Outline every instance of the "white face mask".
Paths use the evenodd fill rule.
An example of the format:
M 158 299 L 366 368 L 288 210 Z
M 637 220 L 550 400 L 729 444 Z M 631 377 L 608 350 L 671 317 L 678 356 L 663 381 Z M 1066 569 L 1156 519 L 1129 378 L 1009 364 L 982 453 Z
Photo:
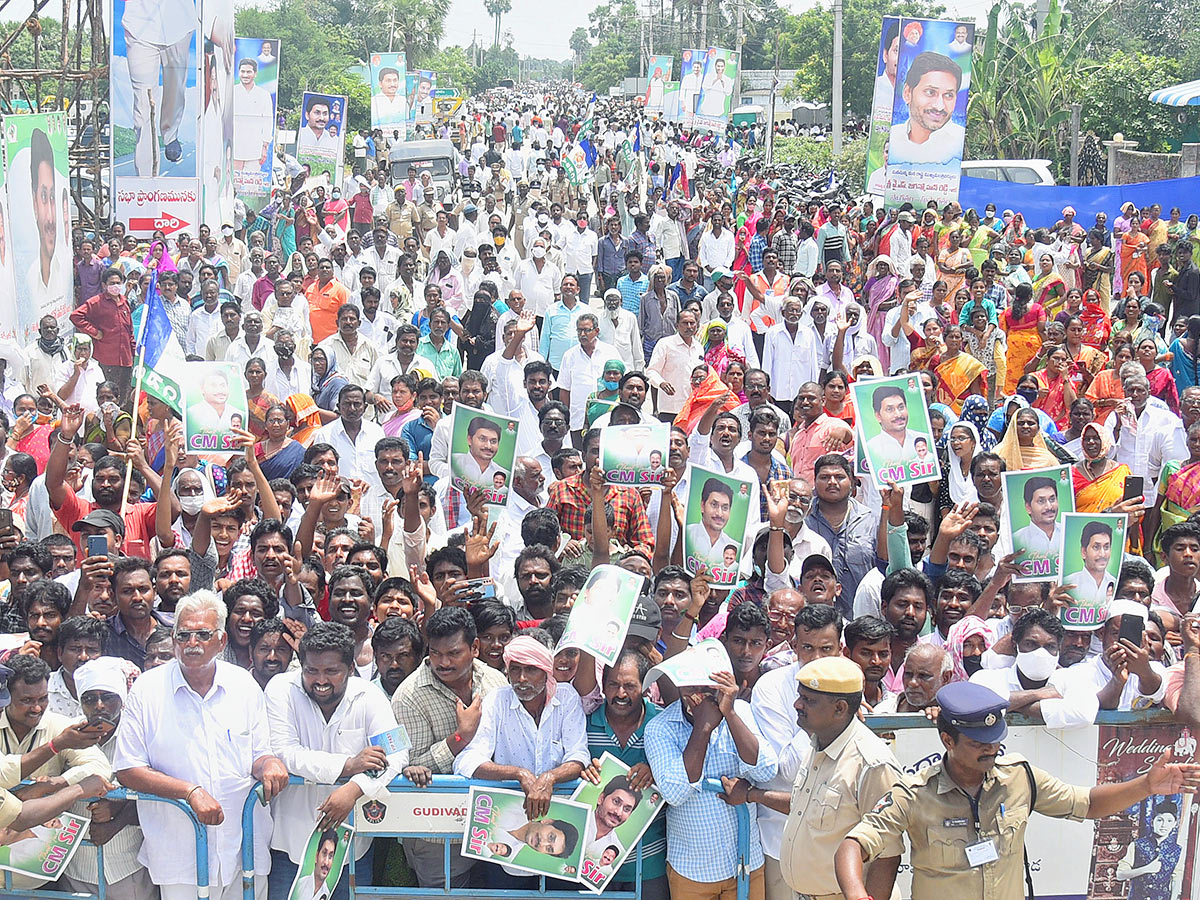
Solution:
M 183 497 L 179 499 L 180 506 L 183 512 L 190 515 L 197 515 L 201 510 L 205 501 L 204 495 L 200 495 Z
M 536 246 L 531 249 L 531 255 L 535 258 L 539 259 L 545 257 L 546 251 L 544 247 Z
M 1018 651 L 1016 657 L 1016 665 L 1020 673 L 1032 681 L 1045 681 L 1051 676 L 1058 666 L 1058 655 L 1052 653 L 1043 646 L 1033 651 L 1027 652 Z

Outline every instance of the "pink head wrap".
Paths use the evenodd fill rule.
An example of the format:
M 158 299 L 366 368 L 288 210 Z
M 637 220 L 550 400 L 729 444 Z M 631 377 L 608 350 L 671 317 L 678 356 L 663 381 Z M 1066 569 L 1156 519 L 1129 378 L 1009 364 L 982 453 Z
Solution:
M 553 700 L 557 684 L 553 675 L 553 656 L 548 648 L 539 641 L 528 635 L 517 635 L 511 639 L 504 649 L 503 657 L 506 665 L 513 663 L 535 667 L 545 672 L 547 677 L 546 688 L 546 701 Z
M 975 616 L 967 616 L 951 626 L 947 635 L 946 648 L 951 656 L 954 674 L 953 681 L 968 681 L 969 677 L 963 665 L 963 651 L 966 640 L 977 635 L 983 636 L 986 650 L 994 644 L 996 639 L 990 624 Z

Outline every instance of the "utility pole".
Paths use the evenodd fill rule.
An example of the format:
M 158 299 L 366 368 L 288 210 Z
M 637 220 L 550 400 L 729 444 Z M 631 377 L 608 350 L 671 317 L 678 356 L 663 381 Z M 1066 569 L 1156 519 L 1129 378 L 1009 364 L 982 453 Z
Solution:
M 766 137 L 765 160 L 768 167 L 773 162 L 775 110 L 779 81 L 780 38 L 777 32 L 775 43 L 775 63 L 769 102 L 768 118 L 766 126 Z
M 834 23 L 832 63 L 832 107 L 831 114 L 832 132 L 832 151 L 835 156 L 841 152 L 842 144 L 842 24 L 843 0 L 833 0 Z
M 701 35 L 701 40 L 699 46 L 702 50 L 708 48 L 708 0 L 700 0 L 701 6 L 701 19 L 700 23 Z
M 1074 187 L 1079 185 L 1080 124 L 1081 103 L 1075 102 L 1070 105 L 1070 154 L 1069 159 L 1070 173 L 1070 185 Z
M 395 33 L 395 6 L 391 4 L 389 19 L 389 40 L 388 49 L 389 53 L 393 52 Z
M 745 0 L 738 0 L 737 5 L 735 48 L 738 55 L 736 68 L 737 76 L 734 88 L 734 100 L 732 109 L 741 105 L 742 59 L 742 50 L 745 38 L 744 31 Z

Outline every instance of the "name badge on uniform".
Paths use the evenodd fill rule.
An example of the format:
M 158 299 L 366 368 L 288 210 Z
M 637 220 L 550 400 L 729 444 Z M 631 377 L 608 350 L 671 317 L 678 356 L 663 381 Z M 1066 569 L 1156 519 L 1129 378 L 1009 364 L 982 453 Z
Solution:
M 966 845 L 965 850 L 969 865 L 973 868 L 998 860 L 998 853 L 993 838 Z
M 943 823 L 943 827 L 951 828 L 954 827 L 966 827 L 970 824 L 970 820 L 966 818 L 946 818 Z

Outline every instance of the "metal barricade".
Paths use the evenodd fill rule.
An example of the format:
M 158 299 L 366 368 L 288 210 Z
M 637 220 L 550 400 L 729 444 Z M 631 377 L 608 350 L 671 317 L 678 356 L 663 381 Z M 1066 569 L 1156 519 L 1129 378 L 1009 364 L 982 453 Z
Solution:
M 135 801 L 140 800 L 167 803 L 177 808 L 186 816 L 193 826 L 196 843 L 197 900 L 206 900 L 209 896 L 208 849 L 207 826 L 200 823 L 188 804 L 181 800 L 171 799 L 117 787 L 105 795 L 106 799 Z M 91 895 L 47 888 L 17 888 L 12 885 L 12 873 L 3 871 L 3 886 L 0 890 L 0 896 L 34 898 L 38 900 L 74 900 L 94 896 L 99 900 L 106 900 L 106 887 L 104 875 L 104 846 L 94 845 L 97 851 L 98 894 Z
M 583 886 L 577 891 L 546 890 L 546 876 L 539 876 L 537 891 L 504 890 L 449 887 L 453 842 L 461 839 L 461 833 L 414 831 L 373 831 L 371 837 L 420 838 L 443 842 L 443 887 L 358 886 L 353 852 L 349 855 L 346 874 L 350 898 L 441 897 L 507 898 L 511 900 L 522 898 L 579 898 Z M 392 794 L 437 791 L 443 793 L 468 794 L 472 786 L 519 789 L 517 782 L 496 782 L 468 779 L 458 776 L 435 775 L 429 788 L 418 787 L 406 778 L 397 778 L 387 787 Z M 254 804 L 260 802 L 257 787 L 248 794 L 242 813 L 243 844 L 242 849 L 244 900 L 254 900 L 254 853 L 253 820 Z M 733 806 L 737 819 L 738 861 L 737 866 L 737 900 L 748 900 L 750 870 L 747 860 L 750 843 L 750 817 L 747 805 Z M 634 891 L 605 891 L 604 896 L 613 900 L 640 900 L 642 877 L 642 846 L 640 841 L 635 854 Z M 711 778 L 703 782 L 703 790 L 718 793 L 724 791 L 719 779 Z M 580 782 L 573 782 L 556 786 L 555 794 L 570 795 Z M 288 783 L 295 785 L 309 783 L 293 775 Z M 347 822 L 354 825 L 355 810 L 351 810 Z

